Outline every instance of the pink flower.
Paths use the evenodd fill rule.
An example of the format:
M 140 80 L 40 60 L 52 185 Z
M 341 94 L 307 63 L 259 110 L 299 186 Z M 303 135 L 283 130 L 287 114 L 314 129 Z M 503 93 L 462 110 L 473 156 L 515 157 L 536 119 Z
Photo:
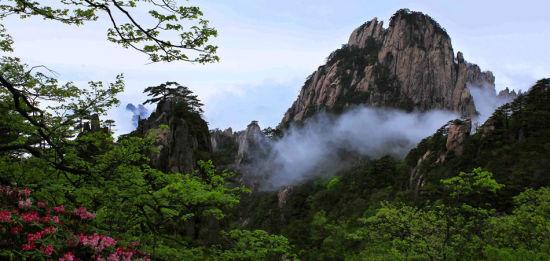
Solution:
M 97 252 L 101 252 L 102 251 L 106 248 L 116 245 L 117 241 L 112 238 L 108 236 L 105 236 L 95 233 L 92 235 L 82 235 L 84 234 L 79 235 L 79 239 L 80 243 L 84 246 L 87 246 L 93 249 Z
M 24 200 L 19 200 L 18 205 L 19 208 L 22 209 L 30 208 L 32 206 L 32 202 L 30 198 L 28 198 Z
M 128 251 L 123 253 L 123 257 L 122 260 L 125 261 L 131 261 L 131 256 L 132 258 L 133 254 L 131 251 Z
M 74 261 L 75 259 L 75 257 L 73 253 L 71 252 L 67 252 L 67 254 L 66 252 L 62 258 L 59 258 L 59 261 Z
M 41 239 L 43 235 L 43 232 L 39 231 L 40 232 L 32 233 L 27 234 L 27 241 L 29 244 L 34 243 L 34 241 Z
M 40 208 L 42 208 L 43 209 L 47 207 L 47 203 L 43 201 L 38 201 L 37 203 L 37 207 Z
M 24 189 L 19 191 L 20 195 L 22 194 L 26 197 L 28 198 L 30 196 L 31 192 L 32 191 L 28 188 L 24 188 Z
M 56 233 L 57 229 L 56 227 L 48 227 L 44 228 L 42 232 L 45 234 L 52 234 Z
M 52 245 L 49 245 L 45 247 L 42 251 L 46 256 L 50 256 L 53 252 L 53 250 L 54 250 Z
M 35 244 L 33 243 L 28 243 L 30 244 L 26 244 L 22 245 L 22 250 L 27 251 L 31 251 L 35 249 Z
M 14 226 L 10 229 L 10 233 L 13 235 L 17 235 L 17 234 L 21 233 L 23 227 L 19 225 L 18 226 Z
M 21 216 L 24 222 L 28 223 L 35 222 L 39 221 L 40 219 L 38 213 L 33 211 L 34 212 L 27 212 L 22 214 Z
M 108 236 L 103 236 L 102 240 L 101 241 L 102 245 L 106 247 L 110 247 L 116 245 L 116 243 L 117 241 L 112 238 Z
M 0 213 L 0 222 L 4 222 L 11 223 L 12 221 L 11 211 L 7 210 L 1 210 Z
M 76 215 L 82 219 L 83 220 L 87 220 L 95 218 L 96 215 L 87 211 L 86 208 L 82 207 L 81 207 L 74 210 L 75 215 Z
M 57 224 L 60 223 L 60 220 L 58 216 L 53 216 L 52 218 L 53 222 Z
M 110 261 L 119 261 L 119 255 L 115 253 L 111 253 L 111 255 L 110 253 L 107 260 Z
M 61 206 L 57 206 L 53 208 L 54 212 L 59 213 L 57 214 L 61 213 L 64 213 L 65 211 L 65 209 L 63 205 L 59 205 Z
M 49 223 L 51 221 L 51 217 L 49 216 L 45 216 L 41 218 L 41 222 L 44 223 Z

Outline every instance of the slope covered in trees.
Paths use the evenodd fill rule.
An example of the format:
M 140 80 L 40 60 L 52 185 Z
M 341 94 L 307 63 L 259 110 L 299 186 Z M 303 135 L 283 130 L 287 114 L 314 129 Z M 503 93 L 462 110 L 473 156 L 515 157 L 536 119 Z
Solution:
M 277 192 L 262 192 L 244 199 L 238 216 L 250 226 L 282 234 L 294 244 L 303 258 L 310 260 L 401 260 L 409 259 L 430 260 L 544 260 L 550 257 L 550 233 L 548 200 L 550 145 L 550 79 L 544 79 L 537 82 L 530 91 L 498 109 L 487 122 L 462 141 L 463 151 L 460 155 L 447 149 L 448 129 L 443 128 L 431 137 L 425 139 L 402 160 L 386 157 L 357 164 L 331 178 L 318 178 Z M 412 178 L 424 177 L 418 192 Z
M 550 121 L 550 79 L 542 79 L 533 86 L 528 93 L 521 95 L 512 102 L 504 105 L 496 110 L 490 118 L 481 126 L 477 130 L 475 134 L 467 136 L 461 145 L 463 149 L 462 155 L 457 155 L 446 147 L 447 134 L 442 130 L 421 142 L 418 147 L 410 152 L 406 160 L 408 165 L 412 168 L 417 168 L 425 178 L 427 184 L 420 192 L 426 194 L 427 197 L 437 197 L 437 191 L 431 188 L 431 184 L 436 184 L 439 179 L 451 176 L 457 171 L 464 171 L 476 167 L 482 167 L 493 172 L 496 180 L 506 186 L 500 193 L 500 200 L 494 202 L 502 205 L 503 210 L 511 205 L 511 197 L 528 188 L 536 188 L 550 185 Z

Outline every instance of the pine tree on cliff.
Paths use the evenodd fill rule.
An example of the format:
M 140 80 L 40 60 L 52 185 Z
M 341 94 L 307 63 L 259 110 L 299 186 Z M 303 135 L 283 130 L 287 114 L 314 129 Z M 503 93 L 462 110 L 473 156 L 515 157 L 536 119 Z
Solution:
M 187 111 L 192 112 L 199 114 L 203 113 L 202 104 L 196 95 L 187 87 L 183 86 L 176 82 L 168 82 L 155 86 L 147 87 L 144 91 L 150 98 L 143 103 L 146 104 L 152 104 L 164 101 L 168 99 L 176 99 L 184 105 Z

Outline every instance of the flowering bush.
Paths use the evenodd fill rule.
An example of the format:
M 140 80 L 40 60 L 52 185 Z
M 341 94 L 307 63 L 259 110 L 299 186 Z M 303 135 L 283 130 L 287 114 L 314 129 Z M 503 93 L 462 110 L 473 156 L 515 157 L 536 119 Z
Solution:
M 98 233 L 87 233 L 93 228 L 89 225 L 89 221 L 95 218 L 95 214 L 82 207 L 77 208 L 72 211 L 66 211 L 65 206 L 59 206 L 49 207 L 46 202 L 40 201 L 34 204 L 31 195 L 31 190 L 27 188 L 19 189 L 6 186 L 0 186 L 0 241 L 0 258 L 21 258 L 58 260 L 62 261 L 83 260 L 149 260 L 149 257 L 134 249 L 138 244 L 134 243 L 127 247 L 118 244 L 117 239 Z

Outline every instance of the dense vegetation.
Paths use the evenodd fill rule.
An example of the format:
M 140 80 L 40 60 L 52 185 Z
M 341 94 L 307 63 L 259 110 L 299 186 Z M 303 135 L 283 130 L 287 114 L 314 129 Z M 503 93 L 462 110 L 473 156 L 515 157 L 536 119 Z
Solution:
M 439 179 L 446 178 L 455 175 L 456 171 L 466 171 L 476 167 L 482 167 L 493 172 L 497 181 L 506 186 L 498 194 L 500 200 L 494 200 L 501 210 L 508 210 L 512 205 L 512 197 L 527 188 L 537 188 L 550 185 L 550 124 L 550 79 L 542 79 L 535 84 L 528 93 L 520 96 L 512 102 L 497 109 L 485 124 L 481 126 L 475 134 L 468 137 L 463 143 L 464 151 L 460 157 L 445 149 L 446 134 L 443 128 L 431 137 L 424 139 L 407 157 L 406 161 L 409 166 L 414 167 L 420 158 L 430 152 L 428 157 L 419 165 L 429 184 L 422 192 L 426 198 L 438 198 L 438 192 L 436 188 L 431 188 L 431 184 L 436 184 Z M 446 155 L 444 164 L 437 164 L 438 158 L 442 155 Z
M 247 222 L 250 227 L 260 228 L 286 236 L 297 248 L 301 257 L 308 260 L 547 260 L 550 256 L 550 218 L 549 191 L 550 127 L 550 79 L 545 79 L 538 82 L 530 91 L 513 102 L 498 109 L 488 121 L 464 141 L 464 153 L 459 156 L 446 149 L 447 131 L 444 127 L 431 137 L 425 139 L 402 160 L 387 157 L 361 162 L 331 178 L 319 178 L 284 190 L 286 194 L 265 192 L 257 193 L 250 199 L 245 197 L 239 217 L 248 217 Z M 419 193 L 411 184 L 411 171 L 415 167 L 426 177 Z
M 155 141 L 165 126 L 150 130 L 143 136 L 126 135 L 115 141 L 109 127 L 115 123 L 111 120 L 100 120 L 110 108 L 118 104 L 117 95 L 124 89 L 124 79 L 119 75 L 113 83 L 92 82 L 86 87 L 79 87 L 72 83 L 60 83 L 42 66 L 28 66 L 9 53 L 13 48 L 13 40 L 1 26 L 0 45 L 3 55 L 0 61 L 0 192 L 0 259 L 105 260 L 153 259 L 158 260 L 218 259 L 223 260 L 278 259 L 284 255 L 291 258 L 290 247 L 286 238 L 269 234 L 260 230 L 244 230 L 225 224 L 224 218 L 229 210 L 239 204 L 239 196 L 248 189 L 227 182 L 234 174 L 227 171 L 216 171 L 210 161 L 200 161 L 197 169 L 189 173 L 164 172 L 151 167 L 149 155 L 156 153 Z M 35 16 L 71 25 L 76 25 L 97 20 L 101 14 L 109 16 L 112 26 L 108 33 L 108 40 L 142 52 L 153 62 L 187 61 L 203 63 L 217 61 L 216 47 L 207 43 L 209 38 L 216 35 L 215 29 L 209 27 L 199 8 L 192 6 L 177 6 L 174 1 L 64 1 L 54 7 L 38 2 L 13 0 L 0 4 L 0 19 L 12 15 L 24 18 Z M 171 82 L 148 88 L 151 103 L 163 102 L 178 95 L 181 112 L 200 117 L 201 105 L 197 98 L 185 87 Z M 155 23 L 151 28 L 139 22 L 132 10 L 138 6 L 150 8 L 149 14 Z
M 116 96 L 124 89 L 124 78 L 120 75 L 110 84 L 92 81 L 87 88 L 60 82 L 41 67 L 29 66 L 9 53 L 13 48 L 13 40 L 0 25 L 0 120 L 0 259 L 67 260 L 264 260 L 409 260 L 546 260 L 550 259 L 550 194 L 548 173 L 550 154 L 550 79 L 540 80 L 530 92 L 496 111 L 492 118 L 464 143 L 465 153 L 460 157 L 444 150 L 445 130 L 425 140 L 402 161 L 388 157 L 360 162 L 333 177 L 313 180 L 285 189 L 285 193 L 253 192 L 236 182 L 235 173 L 216 169 L 210 160 L 198 161 L 196 170 L 185 173 L 161 170 L 152 167 L 150 156 L 158 152 L 155 142 L 169 126 L 161 125 L 141 135 L 125 135 L 115 140 L 111 132 L 112 120 L 104 119 L 106 112 L 118 103 Z M 57 6 L 48 6 L 35 1 L 9 0 L 0 5 L 0 20 L 11 15 L 27 18 L 34 16 L 71 25 L 99 20 L 100 13 L 110 18 L 113 27 L 108 31 L 108 40 L 146 54 L 152 62 L 163 61 L 213 62 L 217 60 L 216 47 L 208 44 L 208 39 L 217 34 L 202 17 L 201 9 L 191 6 L 176 6 L 173 1 L 63 1 Z M 177 102 L 178 114 L 191 115 L 203 127 L 201 102 L 187 88 L 172 82 L 147 88 L 150 103 Z M 341 69 L 375 62 L 371 53 L 376 47 L 373 42 L 370 50 L 345 49 L 334 56 L 362 56 L 349 60 Z M 419 197 L 414 196 L 409 185 L 411 168 L 418 167 L 427 178 Z M 149 13 L 155 22 L 152 28 L 143 26 L 134 19 L 131 10 L 139 5 L 152 8 Z M 393 87 L 380 67 L 378 87 L 391 92 Z M 428 150 L 446 157 L 444 162 L 429 158 L 417 165 Z M 165 40 L 164 34 L 174 32 L 178 41 Z M 274 138 L 283 135 L 276 130 L 267 130 Z M 217 160 L 227 160 L 228 155 L 222 155 Z M 195 24 L 186 29 L 183 22 Z

